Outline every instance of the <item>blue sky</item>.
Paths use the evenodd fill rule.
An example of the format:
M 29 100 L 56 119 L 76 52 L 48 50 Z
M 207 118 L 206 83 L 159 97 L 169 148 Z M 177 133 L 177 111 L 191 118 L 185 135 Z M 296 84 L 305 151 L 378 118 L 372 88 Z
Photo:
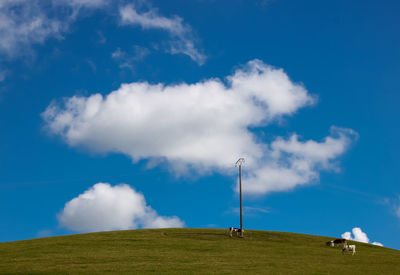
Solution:
M 101 0 L 29 1 L 1 1 L 0 8 L 0 189 L 0 241 L 6 241 L 101 230 L 173 226 L 226 228 L 239 225 L 238 208 L 236 159 L 244 156 L 244 228 L 293 232 L 339 237 L 346 232 L 351 232 L 356 240 L 379 242 L 388 247 L 400 249 L 399 139 L 400 131 L 398 126 L 400 29 L 397 13 L 400 4 L 395 1 L 297 1 L 278 0 L 264 1 L 105 1 Z

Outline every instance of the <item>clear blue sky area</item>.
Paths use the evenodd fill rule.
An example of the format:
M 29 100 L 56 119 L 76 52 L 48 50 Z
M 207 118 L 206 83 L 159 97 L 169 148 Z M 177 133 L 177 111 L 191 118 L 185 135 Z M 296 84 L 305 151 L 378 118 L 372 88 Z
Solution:
M 180 174 L 175 171 L 176 163 L 161 153 L 150 156 L 145 154 L 133 161 L 139 147 L 128 148 L 124 151 L 109 149 L 102 151 L 101 144 L 91 145 L 80 140 L 75 144 L 62 133 L 50 130 L 43 114 L 53 101 L 63 107 L 63 100 L 76 96 L 87 98 L 97 93 L 106 96 L 124 83 L 147 82 L 151 84 L 178 85 L 200 83 L 210 79 L 219 79 L 228 88 L 230 84 L 226 77 L 232 75 L 250 60 L 256 59 L 275 68 L 282 68 L 292 83 L 303 86 L 316 101 L 268 123 L 255 126 L 250 123 L 243 133 L 251 133 L 258 143 L 269 144 L 278 137 L 287 141 L 294 132 L 300 141 L 314 140 L 321 143 L 330 133 L 331 125 L 356 131 L 345 151 L 330 159 L 330 169 L 316 169 L 317 176 L 288 188 L 244 195 L 244 227 L 250 229 L 285 231 L 337 237 L 357 227 L 367 234 L 370 242 L 379 242 L 388 247 L 400 249 L 400 145 L 399 109 L 400 95 L 400 1 L 310 1 L 269 0 L 249 1 L 235 0 L 115 1 L 109 5 L 100 0 L 68 2 L 61 4 L 37 0 L 0 4 L 0 22 L 8 20 L 5 27 L 0 28 L 0 60 L 0 242 L 89 231 L 60 220 L 67 210 L 66 204 L 100 182 L 109 183 L 111 187 L 124 183 L 143 195 L 148 206 L 164 217 L 176 216 L 186 227 L 225 228 L 239 225 L 239 198 L 234 189 L 237 179 L 236 157 L 226 161 L 233 163 L 230 168 L 213 166 L 205 171 L 196 166 Z M 135 133 L 133 138 L 160 122 L 148 120 Z M 59 23 L 61 28 L 47 32 L 44 20 Z M 120 12 L 128 7 L 137 14 L 124 21 Z M 255 169 L 247 162 L 243 167 L 244 178 Z M 187 126 L 181 135 L 189 135 L 194 127 Z M 32 26 L 36 17 L 43 19 L 37 28 Z M 130 224 L 128 228 L 145 228 L 146 221 L 141 225 Z M 160 138 L 168 137 L 169 129 L 165 129 Z M 261 168 L 267 157 L 257 159 Z M 103 140 L 97 136 L 95 131 L 90 140 Z M 270 181 L 266 172 L 260 182 Z M 158 148 L 158 144 L 150 143 L 144 146 Z M 172 104 L 166 96 L 163 101 L 165 105 Z M 122 131 L 108 134 L 120 137 Z M 152 108 L 152 100 L 145 107 Z

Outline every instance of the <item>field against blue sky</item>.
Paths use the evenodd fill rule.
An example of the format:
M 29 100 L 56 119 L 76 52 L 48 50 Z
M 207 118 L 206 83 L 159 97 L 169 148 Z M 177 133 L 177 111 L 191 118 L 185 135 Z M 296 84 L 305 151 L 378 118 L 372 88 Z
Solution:
M 81 232 L 140 228 L 189 227 L 225 228 L 239 226 L 236 159 L 243 156 L 244 228 L 282 231 L 350 238 L 400 249 L 400 169 L 399 84 L 400 36 L 399 3 L 395 1 L 342 1 L 236 0 L 226 1 L 198 0 L 186 1 L 24 0 L 12 1 L 0 1 L 0 210 L 0 242 Z

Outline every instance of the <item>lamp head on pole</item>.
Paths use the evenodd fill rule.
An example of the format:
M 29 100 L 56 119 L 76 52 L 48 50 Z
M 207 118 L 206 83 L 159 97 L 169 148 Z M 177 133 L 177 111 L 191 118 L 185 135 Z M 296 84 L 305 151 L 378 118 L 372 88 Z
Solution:
M 243 158 L 239 158 L 235 164 L 235 168 L 236 167 L 240 166 L 245 163 L 245 159 Z

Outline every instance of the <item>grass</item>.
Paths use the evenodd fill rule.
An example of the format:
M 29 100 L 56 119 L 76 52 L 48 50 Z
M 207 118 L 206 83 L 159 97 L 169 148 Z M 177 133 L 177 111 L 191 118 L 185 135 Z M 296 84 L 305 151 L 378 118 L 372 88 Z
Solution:
M 400 251 L 355 242 L 357 252 L 355 256 L 341 254 L 341 249 L 326 247 L 325 242 L 333 238 L 290 233 L 246 230 L 244 239 L 230 238 L 226 229 L 186 229 L 131 230 L 93 233 L 54 237 L 12 242 L 0 243 L 0 274 L 38 274 L 49 273 L 66 274 L 77 273 L 98 274 L 111 273 L 122 274 L 133 273 L 140 274 L 147 273 L 196 274 L 200 273 L 211 274 L 240 274 L 244 273 L 267 274 L 400 274 Z

